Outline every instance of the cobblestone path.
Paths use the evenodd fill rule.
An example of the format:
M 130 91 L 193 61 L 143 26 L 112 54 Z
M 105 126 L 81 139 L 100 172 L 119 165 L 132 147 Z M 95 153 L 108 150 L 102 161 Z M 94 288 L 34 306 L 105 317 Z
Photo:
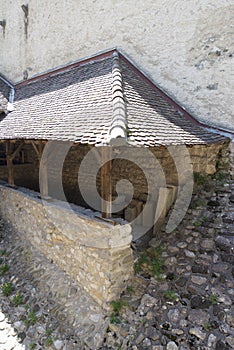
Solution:
M 121 298 L 121 302 L 108 319 L 82 292 L 76 284 L 54 266 L 53 262 L 46 260 L 33 248 L 23 241 L 8 227 L 2 224 L 0 228 L 1 235 L 0 248 L 0 284 L 1 288 L 0 293 L 1 306 L 0 315 L 0 349 L 73 350 L 97 349 L 128 350 L 234 350 L 234 185 L 233 181 L 220 178 L 202 184 L 194 195 L 188 213 L 180 226 L 169 235 L 163 230 L 159 236 L 151 240 L 149 248 L 136 253 L 136 276 Z M 7 296 L 3 292 L 3 286 L 10 282 L 12 289 Z M 80 339 L 87 339 L 90 345 L 86 343 Z

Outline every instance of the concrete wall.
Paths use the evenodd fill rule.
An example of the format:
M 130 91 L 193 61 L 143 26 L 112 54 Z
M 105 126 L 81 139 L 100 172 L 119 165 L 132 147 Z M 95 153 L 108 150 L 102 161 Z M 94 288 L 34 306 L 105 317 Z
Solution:
M 25 1 L 29 6 L 28 18 L 20 6 L 25 2 L 18 0 L 0 0 L 0 20 L 6 19 L 5 31 L 0 26 L 0 71 L 15 82 L 36 74 L 68 63 L 116 46 L 127 53 L 152 79 L 183 105 L 197 118 L 210 124 L 234 130 L 232 87 L 232 72 L 234 44 L 231 37 L 233 32 L 231 19 L 234 9 L 233 0 L 150 0 L 138 2 L 131 0 L 85 0 L 49 1 L 43 0 L 39 2 L 32 0 Z
M 94 218 L 94 214 L 89 210 L 85 210 L 76 206 L 72 206 L 71 210 L 66 208 L 62 202 L 43 202 L 37 197 L 37 193 L 29 190 L 21 189 L 17 190 L 8 188 L 1 184 L 0 187 L 0 209 L 2 217 L 13 225 L 22 236 L 33 244 L 62 269 L 67 272 L 103 307 L 108 307 L 108 303 L 112 300 L 118 299 L 121 292 L 127 287 L 127 282 L 131 277 L 133 273 L 133 259 L 130 244 L 132 238 L 131 233 L 131 229 L 130 224 L 114 226 L 108 223 L 104 223 Z

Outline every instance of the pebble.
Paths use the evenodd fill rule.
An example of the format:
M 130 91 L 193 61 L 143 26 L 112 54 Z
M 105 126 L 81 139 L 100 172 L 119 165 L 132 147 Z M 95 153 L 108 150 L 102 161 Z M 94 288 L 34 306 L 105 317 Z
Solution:
M 211 334 L 210 334 L 208 338 L 207 346 L 213 350 L 215 347 L 217 337 L 215 335 Z
M 213 250 L 214 246 L 214 241 L 211 239 L 204 239 L 201 243 L 201 247 L 207 250 Z
M 169 350 L 178 350 L 178 347 L 175 342 L 171 341 L 167 344 L 166 349 Z
M 210 318 L 209 314 L 205 311 L 199 310 L 193 309 L 195 310 L 191 310 L 188 316 L 189 322 L 190 320 L 192 324 L 203 325 L 208 323 L 210 319 Z
M 195 253 L 186 249 L 185 249 L 184 253 L 185 251 L 185 256 L 189 258 L 195 258 L 196 254 L 195 256 Z
M 169 310 L 169 311 L 167 315 L 170 321 L 174 323 L 178 322 L 180 318 L 180 313 L 178 309 L 173 309 Z
M 61 350 L 63 348 L 64 344 L 64 342 L 60 340 L 55 340 L 54 343 L 53 343 L 56 350 Z
M 187 243 L 185 242 L 179 242 L 177 245 L 177 247 L 183 249 L 187 247 Z
M 201 285 L 205 284 L 207 282 L 207 278 L 199 276 L 194 275 L 194 276 L 191 277 L 191 280 L 194 284 Z
M 199 328 L 192 328 L 189 330 L 189 334 L 194 335 L 198 338 L 204 340 L 206 337 L 206 333 L 202 332 Z
M 226 339 L 226 341 L 229 345 L 230 346 L 233 348 L 234 348 L 234 337 L 230 336 L 229 335 Z

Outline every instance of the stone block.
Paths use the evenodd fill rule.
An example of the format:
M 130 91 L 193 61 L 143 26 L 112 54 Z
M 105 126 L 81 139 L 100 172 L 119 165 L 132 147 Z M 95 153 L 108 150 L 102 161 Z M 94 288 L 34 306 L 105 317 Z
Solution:
M 143 226 L 146 227 L 152 227 L 154 223 L 155 209 L 155 202 L 151 201 L 144 205 L 143 212 Z
M 131 222 L 136 218 L 137 214 L 137 210 L 135 206 L 131 205 L 127 207 L 124 212 L 125 220 L 128 220 L 126 221 Z

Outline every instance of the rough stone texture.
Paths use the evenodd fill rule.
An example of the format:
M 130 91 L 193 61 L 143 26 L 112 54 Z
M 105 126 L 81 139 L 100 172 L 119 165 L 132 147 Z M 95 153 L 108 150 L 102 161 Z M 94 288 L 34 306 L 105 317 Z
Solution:
M 55 201 L 45 202 L 38 198 L 38 193 L 22 189 L 22 191 L 11 189 L 1 185 L 0 187 L 1 203 L 1 211 L 3 216 L 7 220 L 27 239 L 63 269 L 67 272 L 103 307 L 108 307 L 108 302 L 119 297 L 132 275 L 133 269 L 133 260 L 130 245 L 132 237 L 131 234 L 131 228 L 129 224 L 112 226 L 111 224 L 104 223 L 94 218 L 94 213 L 88 210 L 74 206 L 67 208 L 66 203 Z
M 0 37 L 0 71 L 11 79 L 17 81 L 47 70 L 87 56 L 108 48 L 117 46 L 123 50 L 147 73 L 163 88 L 173 96 L 197 117 L 201 120 L 233 130 L 232 80 L 230 78 L 232 71 L 233 49 L 231 19 L 233 8 L 233 0 L 224 0 L 220 2 L 209 0 L 205 2 L 201 0 L 189 1 L 150 0 L 136 4 L 133 0 L 120 0 L 115 2 L 90 0 L 86 1 L 52 2 L 41 1 L 40 6 L 33 0 L 28 0 L 29 12 L 27 19 L 21 7 L 22 1 L 8 2 L 1 0 L 0 5 L 0 18 L 6 20 L 5 31 L 1 26 Z
M 50 348 L 54 350 L 62 346 L 62 350 L 86 350 L 90 349 L 115 350 L 119 348 L 126 350 L 143 350 L 147 349 L 158 350 L 173 349 L 186 350 L 191 349 L 228 350 L 233 348 L 234 321 L 234 284 L 233 267 L 231 263 L 222 261 L 222 254 L 227 254 L 222 249 L 227 247 L 226 242 L 233 243 L 233 203 L 229 200 L 234 194 L 234 183 L 218 174 L 212 180 L 209 176 L 205 185 L 196 186 L 190 207 L 182 223 L 170 235 L 162 228 L 157 237 L 152 239 L 149 247 L 141 252 L 135 251 L 135 262 L 142 261 L 141 268 L 121 297 L 122 309 L 106 318 L 101 307 L 90 302 L 90 297 L 68 276 L 27 241 L 22 240 L 22 232 L 19 236 L 0 221 L 0 267 L 7 263 L 10 269 L 0 277 L 0 284 L 11 281 L 13 285 L 13 293 L 8 297 L 4 296 L 0 288 L 0 296 L 3 316 L 0 312 L 0 340 L 14 342 L 18 337 L 19 347 L 22 343 L 28 350 L 30 342 L 35 342 L 35 350 L 47 349 L 46 341 L 48 337 L 45 332 L 50 330 L 53 343 Z M 35 325 L 27 327 L 24 321 L 32 309 L 38 318 Z M 25 300 L 23 304 L 16 307 L 11 303 L 16 292 L 22 294 Z M 212 250 L 205 250 L 203 242 L 208 239 L 215 241 Z M 200 285 L 191 282 L 199 276 L 207 279 L 206 284 Z M 14 327 L 14 334 L 8 333 L 9 325 L 4 321 L 5 316 Z M 185 248 L 195 254 L 193 258 L 185 256 Z M 206 206 L 209 200 L 218 202 L 218 206 Z M 225 245 L 215 243 L 221 242 L 220 237 L 225 237 Z M 198 266 L 194 272 L 192 266 Z M 154 248 L 157 254 L 153 256 Z M 25 302 L 29 309 L 25 309 Z M 86 343 L 81 343 L 80 339 Z
M 232 261 L 223 263 L 223 252 L 220 248 L 227 249 L 227 240 L 229 249 L 233 240 L 233 203 L 229 200 L 234 192 L 234 184 L 228 177 L 224 178 L 220 174 L 216 174 L 215 179 L 207 178 L 207 183 L 200 185 L 196 184 L 190 207 L 183 221 L 174 231 L 169 234 L 162 228 L 157 237 L 150 240 L 150 246 L 144 254 L 139 254 L 139 260 L 143 259 L 137 282 L 132 284 L 133 291 L 131 297 L 127 292 L 121 297 L 129 302 L 129 308 L 124 309 L 121 315 L 121 324 L 117 326 L 120 331 L 123 324 L 128 324 L 128 345 L 125 349 L 157 349 L 178 348 L 183 350 L 192 349 L 231 349 L 233 345 L 233 306 L 234 296 L 233 292 L 234 282 L 232 271 Z M 155 267 L 160 264 L 160 259 L 163 260 L 160 279 L 156 271 L 153 275 L 151 264 Z M 152 252 L 155 247 L 160 248 L 164 247 L 162 255 L 157 258 L 153 258 Z M 212 207 L 206 205 L 209 200 L 215 200 L 219 205 Z M 116 339 L 115 335 L 121 333 L 111 329 L 112 338 Z M 225 244 L 216 245 L 216 242 L 222 243 L 220 237 L 225 238 Z M 121 336 L 118 336 L 115 344 L 121 344 Z M 145 338 L 150 345 L 144 348 Z M 193 255 L 187 255 L 188 248 Z M 141 280 L 142 289 L 138 287 Z M 149 262 L 148 266 L 146 256 L 148 256 Z
M 1 303 L 0 322 L 0 350 L 21 350 L 48 348 L 49 342 L 54 349 L 69 349 L 73 350 L 80 349 L 84 350 L 89 349 L 95 350 L 101 346 L 108 326 L 108 319 L 100 306 L 82 288 L 54 263 L 52 259 L 48 258 L 27 240 L 22 240 L 22 237 L 10 226 L 0 220 L 0 248 L 1 262 L 8 265 L 10 270 L 1 275 L 1 286 L 10 282 L 12 286 L 12 293 L 8 296 L 4 295 L 1 287 L 0 294 Z M 19 305 L 14 305 L 13 300 L 17 295 L 22 297 Z M 30 323 L 30 313 L 34 318 Z

